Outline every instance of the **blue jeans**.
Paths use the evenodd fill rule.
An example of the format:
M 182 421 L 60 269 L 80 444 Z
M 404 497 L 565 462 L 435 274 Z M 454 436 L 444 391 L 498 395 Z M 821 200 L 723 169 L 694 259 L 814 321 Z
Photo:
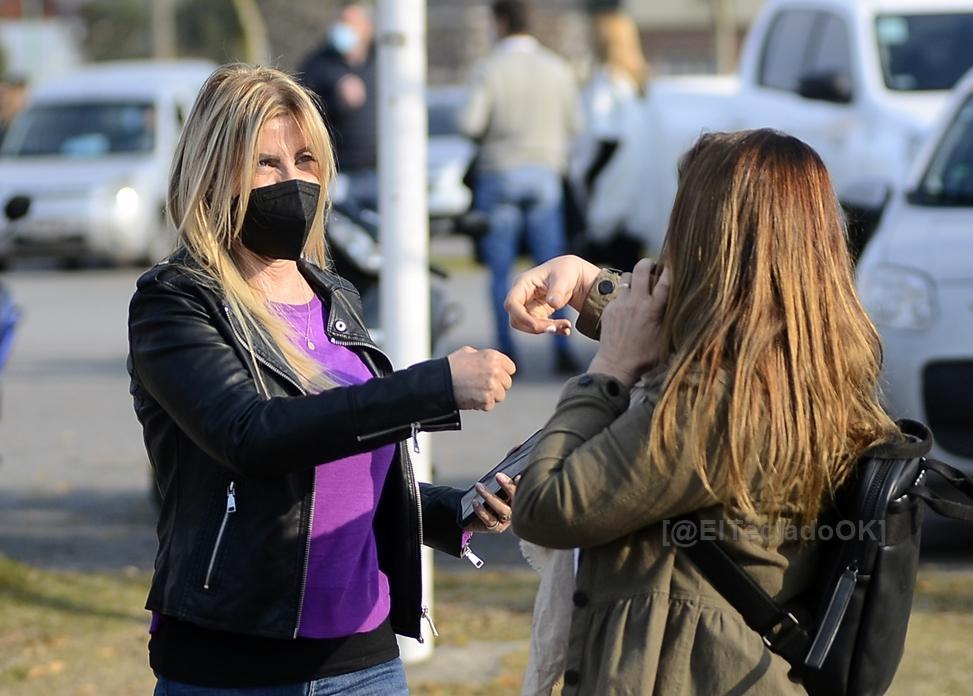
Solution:
M 322 678 L 315 681 L 281 686 L 246 688 L 216 688 L 195 686 L 159 678 L 153 696 L 337 696 L 342 694 L 350 696 L 401 696 L 409 694 L 404 668 L 400 659 L 396 658 L 382 664 L 347 674 Z
M 475 189 L 475 207 L 486 215 L 489 221 L 488 233 L 478 241 L 480 253 L 491 274 L 491 293 L 497 336 L 497 348 L 508 355 L 513 355 L 513 345 L 508 317 L 503 307 L 504 299 L 509 288 L 510 274 L 518 254 L 522 234 L 526 235 L 527 247 L 536 263 L 540 263 L 565 253 L 563 195 L 561 178 L 557 172 L 542 166 L 524 166 L 500 172 L 483 172 L 477 174 Z M 566 337 L 559 335 L 555 337 L 556 350 L 567 350 Z

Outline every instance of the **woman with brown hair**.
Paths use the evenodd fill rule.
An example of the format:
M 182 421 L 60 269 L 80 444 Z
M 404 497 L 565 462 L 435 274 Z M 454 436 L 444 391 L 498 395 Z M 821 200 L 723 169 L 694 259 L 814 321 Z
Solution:
M 548 319 L 555 309 L 569 303 L 581 312 L 578 328 L 601 339 L 588 373 L 569 381 L 524 474 L 513 510 L 514 529 L 520 537 L 551 548 L 581 548 L 564 666 L 565 694 L 767 694 L 804 693 L 788 676 L 788 664 L 770 650 L 682 552 L 667 520 L 693 512 L 708 524 L 734 559 L 773 597 L 786 602 L 811 582 L 816 545 L 794 541 L 793 529 L 814 523 L 866 448 L 897 436 L 897 429 L 879 404 L 877 384 L 881 358 L 879 339 L 855 294 L 844 226 L 828 174 L 818 155 L 803 142 L 772 130 L 705 134 L 685 157 L 657 279 L 650 261 L 640 261 L 631 275 L 618 276 L 574 257 L 561 257 L 524 273 L 511 290 L 506 305 L 515 328 L 534 333 L 567 328 L 567 321 Z

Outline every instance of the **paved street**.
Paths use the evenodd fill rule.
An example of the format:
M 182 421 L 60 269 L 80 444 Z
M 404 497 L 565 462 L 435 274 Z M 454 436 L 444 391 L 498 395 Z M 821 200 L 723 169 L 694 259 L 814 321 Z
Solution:
M 149 475 L 139 427 L 132 411 L 125 368 L 127 306 L 138 272 L 131 270 L 91 270 L 64 272 L 23 267 L 3 275 L 25 315 L 16 335 L 14 353 L 2 379 L 0 430 L 0 553 L 46 566 L 83 569 L 132 567 L 151 568 L 155 545 L 152 510 L 148 496 Z M 506 448 L 542 425 L 558 396 L 560 380 L 550 374 L 549 338 L 523 336 L 518 346 L 523 362 L 508 400 L 491 413 L 465 413 L 463 432 L 438 434 L 432 440 L 436 480 L 464 487 L 495 464 Z M 463 305 L 463 318 L 439 348 L 443 354 L 465 344 L 483 347 L 492 335 L 486 299 L 486 278 L 480 270 L 456 273 L 447 283 L 447 295 Z M 513 538 L 478 540 L 477 551 L 489 563 L 522 563 Z M 593 344 L 582 337 L 573 338 L 579 357 L 586 360 L 593 352 Z M 456 240 L 446 245 L 445 253 L 463 253 Z M 467 563 L 445 559 L 446 564 L 469 568 Z

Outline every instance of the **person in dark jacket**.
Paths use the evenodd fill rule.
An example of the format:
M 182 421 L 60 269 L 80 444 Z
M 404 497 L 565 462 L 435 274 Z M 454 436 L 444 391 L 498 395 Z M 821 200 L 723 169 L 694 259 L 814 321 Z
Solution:
M 204 85 L 187 120 L 174 157 L 167 208 L 178 231 L 179 249 L 140 278 L 129 311 L 131 393 L 161 497 L 156 568 L 146 606 L 153 612 L 149 661 L 158 678 L 157 694 L 252 693 L 407 693 L 394 633 L 421 639 L 421 542 L 459 557 L 467 552 L 470 531 L 502 532 L 509 526 L 510 506 L 486 491 L 472 528 L 458 527 L 459 490 L 416 483 L 403 441 L 422 431 L 458 429 L 460 409 L 490 410 L 509 390 L 514 364 L 498 351 L 465 349 L 396 372 L 370 338 L 361 318 L 359 297 L 352 284 L 325 269 L 324 226 L 325 194 L 334 169 L 327 132 L 309 93 L 289 76 L 274 69 L 233 65 L 217 69 Z M 508 497 L 516 494 L 514 482 L 501 478 Z
M 349 206 L 377 209 L 378 188 L 377 179 L 377 72 L 373 39 L 374 27 L 369 9 L 356 1 L 344 4 L 324 43 L 307 57 L 299 69 L 303 83 L 318 96 L 332 131 L 338 168 L 347 188 L 343 193 L 342 202 Z

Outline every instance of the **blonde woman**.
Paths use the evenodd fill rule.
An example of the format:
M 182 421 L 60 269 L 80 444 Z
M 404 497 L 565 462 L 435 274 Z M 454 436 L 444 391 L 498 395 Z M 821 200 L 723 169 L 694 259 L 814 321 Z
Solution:
M 813 523 L 864 450 L 899 433 L 878 402 L 877 387 L 881 354 L 879 340 L 855 293 L 842 217 L 827 173 L 818 155 L 802 141 L 773 131 L 704 135 L 685 157 L 658 277 L 647 259 L 621 278 L 574 257 L 560 257 L 521 275 L 506 299 L 513 326 L 532 333 L 564 329 L 566 321 L 548 317 L 567 303 L 581 311 L 578 328 L 600 337 L 599 349 L 586 374 L 569 381 L 523 476 L 514 506 L 514 530 L 525 539 L 552 548 L 580 547 L 580 560 L 568 612 L 572 615 L 564 660 L 564 694 L 797 694 L 804 690 L 788 678 L 788 666 L 711 586 L 668 534 L 665 520 L 694 511 L 721 533 L 723 546 L 769 594 L 784 602 L 807 586 L 813 576 L 814 544 L 799 546 L 780 526 Z
M 335 171 L 327 131 L 311 98 L 290 76 L 273 69 L 235 65 L 219 68 L 203 87 L 186 122 L 173 162 L 167 206 L 180 238 L 177 252 L 139 278 L 129 314 L 131 392 L 161 496 L 158 556 L 146 607 L 153 611 L 149 661 L 158 678 L 157 694 L 258 694 L 407 693 L 394 633 L 420 637 L 420 541 L 459 556 L 469 539 L 455 521 L 460 490 L 416 484 L 403 441 L 423 430 L 458 429 L 460 409 L 488 410 L 505 396 L 515 366 L 499 352 L 467 349 L 395 373 L 362 324 L 358 294 L 351 284 L 325 269 L 324 194 Z M 509 524 L 510 508 L 489 492 L 471 531 L 503 531 Z M 504 480 L 509 495 L 516 487 Z
M 647 122 L 647 101 L 649 66 L 643 54 L 638 28 L 629 16 L 617 10 L 596 13 L 594 20 L 594 45 L 598 66 L 580 95 L 586 124 L 575 145 L 571 168 L 574 188 L 585 211 L 586 256 L 618 268 L 631 269 L 638 258 L 647 234 L 645 178 L 652 173 L 646 167 L 651 161 L 650 131 Z

